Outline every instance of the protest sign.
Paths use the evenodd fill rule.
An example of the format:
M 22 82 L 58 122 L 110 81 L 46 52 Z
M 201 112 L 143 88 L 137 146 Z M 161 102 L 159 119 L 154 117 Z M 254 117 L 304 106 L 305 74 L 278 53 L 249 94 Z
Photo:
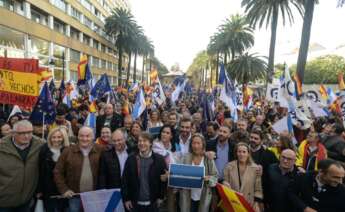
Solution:
M 32 59 L 27 59 L 5 58 L 0 57 L 0 103 L 7 104 L 17 105 L 23 107 L 33 107 L 37 100 L 39 93 L 39 86 L 41 78 L 39 72 L 43 70 L 39 68 L 38 64 L 38 60 Z
M 196 188 L 202 188 L 204 179 L 205 172 L 204 167 L 198 166 L 179 164 L 170 164 L 169 171 L 170 177 L 169 175 L 169 180 L 168 184 L 170 187 L 181 188 L 185 188 L 189 189 Z

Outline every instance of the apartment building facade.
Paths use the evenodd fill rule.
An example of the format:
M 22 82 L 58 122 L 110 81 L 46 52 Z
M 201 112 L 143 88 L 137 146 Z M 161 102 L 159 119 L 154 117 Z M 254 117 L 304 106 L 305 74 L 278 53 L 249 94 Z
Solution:
M 114 43 L 116 38 L 106 35 L 104 28 L 105 20 L 111 13 L 112 8 L 119 7 L 131 9 L 127 0 L 0 0 L 0 57 L 28 58 L 35 58 L 40 60 L 40 66 L 51 69 L 55 80 L 59 82 L 64 74 L 65 80 L 70 80 L 77 81 L 77 67 L 82 53 L 88 55 L 89 61 L 94 78 L 98 79 L 103 73 L 107 73 L 111 84 L 115 85 L 117 81 L 118 58 Z

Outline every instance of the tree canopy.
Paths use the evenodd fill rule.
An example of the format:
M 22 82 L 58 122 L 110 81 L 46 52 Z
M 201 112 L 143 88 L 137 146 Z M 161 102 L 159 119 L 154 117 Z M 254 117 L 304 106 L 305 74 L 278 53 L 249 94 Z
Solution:
M 327 56 L 322 56 L 315 59 L 307 62 L 305 71 L 304 84 L 334 84 L 338 83 L 338 73 L 340 72 L 345 73 L 345 58 L 341 56 L 335 55 L 325 55 Z M 290 71 L 294 73 L 296 72 L 296 65 L 292 65 L 294 66 L 291 66 Z

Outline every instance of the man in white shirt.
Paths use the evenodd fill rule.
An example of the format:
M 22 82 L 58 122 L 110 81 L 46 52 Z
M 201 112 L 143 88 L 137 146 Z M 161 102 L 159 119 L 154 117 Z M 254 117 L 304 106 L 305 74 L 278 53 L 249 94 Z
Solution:
M 182 155 L 189 153 L 190 142 L 191 138 L 191 128 L 192 124 L 190 119 L 186 118 L 183 118 L 180 123 L 180 129 L 179 144 L 178 142 L 179 150 L 177 147 L 176 151 L 180 151 Z
M 121 179 L 126 161 L 128 157 L 126 142 L 126 138 L 124 133 L 121 129 L 117 129 L 112 133 L 112 137 L 111 141 L 112 147 L 108 149 L 101 154 L 99 170 L 100 171 L 98 183 L 98 189 L 102 189 L 121 188 Z

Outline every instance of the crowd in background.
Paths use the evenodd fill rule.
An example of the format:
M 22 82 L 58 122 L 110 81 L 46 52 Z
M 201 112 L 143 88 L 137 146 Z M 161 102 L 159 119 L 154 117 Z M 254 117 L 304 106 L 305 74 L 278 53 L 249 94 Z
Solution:
M 56 105 L 56 119 L 51 125 L 45 125 L 28 120 L 30 113 L 24 110 L 9 117 L 12 108 L 8 105 L 1 105 L 0 180 L 0 212 L 31 211 L 37 199 L 43 199 L 45 211 L 83 211 L 79 193 L 102 189 L 120 188 L 124 205 L 127 211 L 162 211 L 201 212 L 216 211 L 220 199 L 215 188 L 216 184 L 220 183 L 242 194 L 255 211 L 282 212 L 302 211 L 307 212 L 319 211 L 336 212 L 345 211 L 344 163 L 345 159 L 345 132 L 342 120 L 335 114 L 328 117 L 314 118 L 311 126 L 306 130 L 297 125 L 293 127 L 293 133 L 285 132 L 277 134 L 271 126 L 287 114 L 287 109 L 258 97 L 254 98 L 252 107 L 247 110 L 239 111 L 238 118 L 234 118 L 228 108 L 216 98 L 213 118 L 206 116 L 199 96 L 201 91 L 195 91 L 188 95 L 184 95 L 174 104 L 168 97 L 162 105 L 158 106 L 151 102 L 139 119 L 134 120 L 127 110 L 131 110 L 134 99 L 132 95 L 118 93 L 118 99 L 109 102 L 105 99 L 97 100 L 97 112 L 96 127 L 83 126 L 89 114 L 89 102 L 84 99 L 74 103 L 72 108 L 60 103 Z M 202 189 L 178 189 L 167 186 L 169 175 L 169 166 L 172 162 L 205 167 L 204 183 Z M 161 127 L 158 134 L 150 133 L 149 128 Z

